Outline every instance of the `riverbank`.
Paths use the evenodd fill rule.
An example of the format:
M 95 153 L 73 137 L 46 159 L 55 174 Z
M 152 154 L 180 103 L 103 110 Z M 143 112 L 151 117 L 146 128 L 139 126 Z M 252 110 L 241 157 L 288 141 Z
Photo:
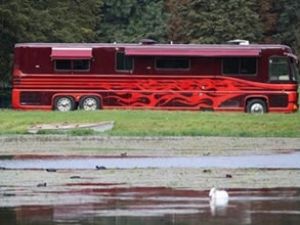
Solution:
M 220 155 L 224 156 L 231 155 L 251 155 L 262 154 L 283 153 L 300 150 L 300 138 L 256 138 L 234 137 L 134 137 L 112 136 L 79 136 L 57 135 L 13 135 L 9 136 L 0 136 L 0 155 L 4 156 L 11 155 L 82 155 L 117 156 L 123 153 L 132 156 L 191 156 Z

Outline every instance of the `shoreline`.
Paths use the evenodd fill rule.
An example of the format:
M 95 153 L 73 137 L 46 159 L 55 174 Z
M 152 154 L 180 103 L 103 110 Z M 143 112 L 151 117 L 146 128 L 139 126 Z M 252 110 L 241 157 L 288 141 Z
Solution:
M 47 155 L 113 155 L 120 154 L 125 151 L 129 154 L 139 156 L 187 156 L 216 155 L 254 155 L 261 154 L 284 153 L 300 150 L 300 138 L 280 138 L 274 137 L 270 138 L 236 137 L 193 137 L 189 136 L 149 137 L 109 136 L 79 136 L 57 135 L 14 135 L 12 136 L 0 136 L 0 155 L 46 154 Z

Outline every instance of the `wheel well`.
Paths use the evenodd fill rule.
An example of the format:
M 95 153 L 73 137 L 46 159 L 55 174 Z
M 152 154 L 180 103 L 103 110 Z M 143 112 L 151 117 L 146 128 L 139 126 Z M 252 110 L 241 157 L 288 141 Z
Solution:
M 268 112 L 268 102 L 267 98 L 259 96 L 260 97 L 251 97 L 247 98 L 245 104 L 244 108 L 245 112 L 247 111 L 247 107 L 249 102 L 253 100 L 262 100 L 266 105 L 266 109 Z

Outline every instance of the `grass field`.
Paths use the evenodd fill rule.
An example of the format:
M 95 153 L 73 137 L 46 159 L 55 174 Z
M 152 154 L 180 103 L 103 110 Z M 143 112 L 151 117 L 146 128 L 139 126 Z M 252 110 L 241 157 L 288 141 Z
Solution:
M 252 115 L 241 113 L 192 112 L 180 111 L 168 111 L 118 110 L 106 110 L 94 112 L 75 111 L 66 113 L 47 111 L 24 111 L 2 110 L 0 113 L 0 135 L 11 134 L 26 134 L 26 130 L 30 125 L 45 123 L 60 123 L 64 122 L 71 123 L 85 123 L 106 121 L 111 120 L 115 121 L 115 126 L 113 130 L 102 134 L 99 133 L 95 135 L 143 136 L 223 136 L 246 137 L 300 137 L 300 113 L 286 114 L 278 114 Z M 73 135 L 87 135 L 96 134 L 91 131 L 76 130 L 69 133 Z

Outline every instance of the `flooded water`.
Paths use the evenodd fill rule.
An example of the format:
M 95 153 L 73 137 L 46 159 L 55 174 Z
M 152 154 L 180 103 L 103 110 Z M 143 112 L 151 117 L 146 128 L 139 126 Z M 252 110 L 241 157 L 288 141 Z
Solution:
M 278 168 L 300 169 L 300 152 L 292 152 L 290 153 L 283 154 L 261 155 L 237 156 L 223 156 L 187 157 L 162 157 L 164 158 L 156 157 L 153 158 L 149 157 L 106 157 L 102 158 L 100 157 L 86 158 L 88 157 L 80 158 L 44 158 L 32 159 L 28 158 L 22 159 L 10 159 L 0 160 L 0 167 L 10 169 L 44 169 L 48 168 L 59 169 L 92 169 L 97 167 L 102 168 L 119 169 L 142 168 L 222 168 L 271 168 L 269 169 Z
M 299 179 L 300 157 L 300 152 L 290 152 L 285 154 L 215 157 L 217 156 L 189 157 L 130 157 L 126 155 L 122 157 L 86 157 L 22 156 L 6 156 L 0 160 L 0 225 L 31 225 L 35 224 L 52 225 L 70 224 L 75 225 L 103 224 L 108 225 L 152 225 L 156 224 L 169 225 L 236 225 L 300 225 L 300 188 L 276 188 L 254 189 L 226 189 L 229 195 L 229 201 L 222 205 L 211 201 L 208 195 L 209 190 L 191 190 L 188 183 L 183 182 L 182 188 L 172 188 L 161 186 L 147 186 L 143 183 L 139 183 L 140 180 L 163 179 L 167 176 L 161 176 L 159 171 L 167 171 L 167 167 L 177 175 L 175 168 L 202 168 L 223 168 L 217 170 L 222 171 L 226 168 L 237 170 L 241 168 L 263 168 L 275 170 L 261 170 L 264 175 L 267 171 L 273 173 L 277 170 L 287 172 L 285 177 L 290 185 L 293 179 Z M 211 180 L 216 183 L 221 178 L 223 183 L 236 182 L 239 186 L 243 180 L 242 172 L 233 176 L 229 175 L 217 177 L 211 172 L 201 169 L 200 175 L 192 173 L 192 179 L 203 179 L 202 183 Z M 144 171 L 150 171 L 155 167 L 157 176 L 148 177 L 135 174 L 135 183 L 128 180 L 133 178 L 133 168 L 140 168 Z M 267 179 L 273 179 L 266 176 L 256 177 L 257 170 L 251 170 L 248 183 L 260 181 L 264 184 L 269 184 Z M 183 170 L 178 176 L 174 176 L 174 182 L 186 178 L 190 172 Z M 128 175 L 121 182 L 122 171 L 128 171 Z M 109 180 L 115 173 L 119 174 L 115 180 L 111 182 Z M 104 172 L 95 170 L 109 169 Z M 274 178 L 282 180 L 284 177 Z
M 263 225 L 287 225 L 300 224 L 300 189 L 291 188 L 267 189 L 234 189 L 228 190 L 229 196 L 229 204 L 221 206 L 213 205 L 208 198 L 208 191 L 198 191 L 182 190 L 160 187 L 138 187 L 124 188 L 115 186 L 104 188 L 93 188 L 88 191 L 84 188 L 73 192 L 67 192 L 59 191 L 47 192 L 47 196 L 55 195 L 57 201 L 51 204 L 25 205 L 4 206 L 3 201 L 0 208 L 0 224 L 6 225 L 23 224 L 21 225 L 41 224 L 45 225 L 72 224 L 80 224 L 84 225 L 93 224 L 118 225 L 133 225 L 137 224 L 152 225 L 156 224 L 189 225 L 203 224 L 204 225 L 211 225 L 215 224 L 222 225 L 244 224 Z M 79 198 L 82 197 L 82 202 L 67 204 L 63 199 L 74 198 Z M 2 200 L 6 198 L 13 198 L 16 196 L 10 196 L 1 194 Z M 79 183 L 74 183 L 73 186 L 86 186 Z M 18 193 L 20 198 L 22 197 L 22 193 Z M 37 194 L 44 191 L 38 191 Z

